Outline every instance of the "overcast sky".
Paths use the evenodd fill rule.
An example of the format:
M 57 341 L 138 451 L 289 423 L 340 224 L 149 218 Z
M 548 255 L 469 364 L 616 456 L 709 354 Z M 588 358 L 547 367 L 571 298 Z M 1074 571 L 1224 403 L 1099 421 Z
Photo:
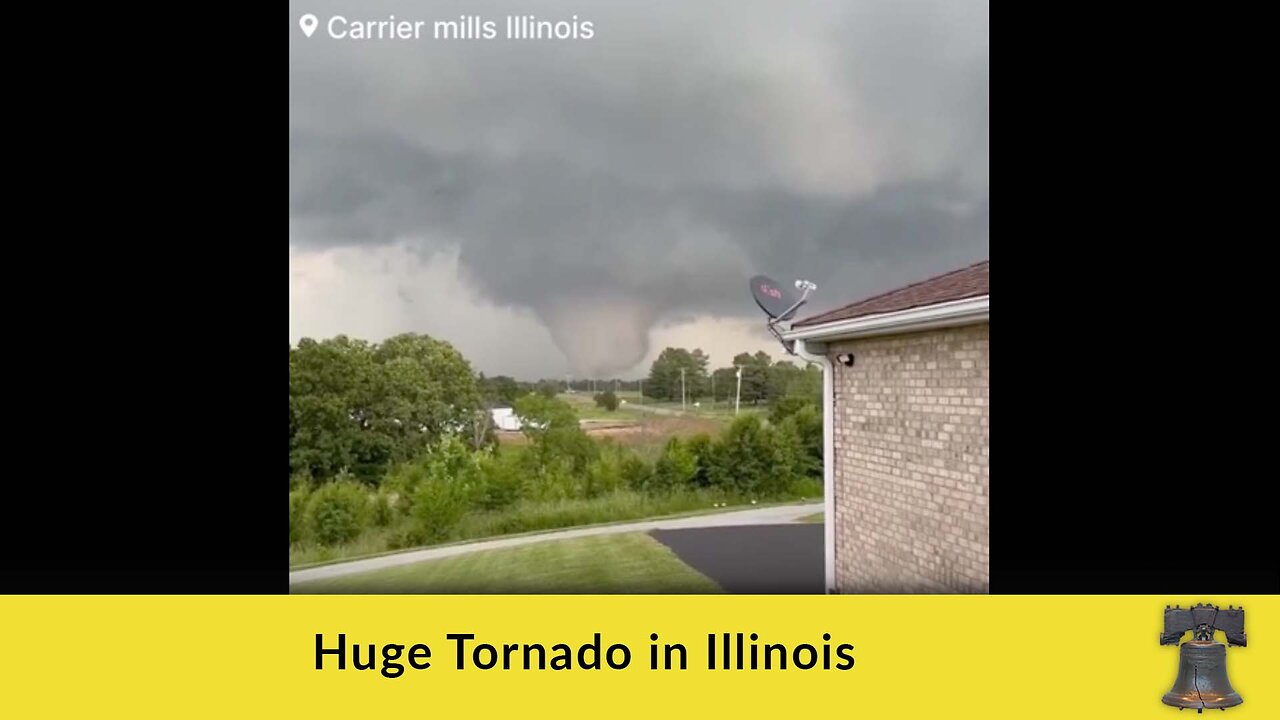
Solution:
M 821 310 L 989 257 L 989 9 L 986 0 L 882 0 L 839 2 L 565 2 L 559 1 L 290 2 L 290 340 L 344 334 L 376 341 L 401 331 L 424 332 L 455 344 L 479 370 L 530 379 L 571 374 L 637 376 L 666 344 L 704 348 L 720 366 L 741 350 L 781 353 L 747 292 L 747 277 L 763 272 L 786 284 L 803 277 L 819 285 L 808 312 Z M 499 37 L 491 40 L 333 40 L 324 29 L 333 14 L 352 20 L 427 20 L 452 20 L 465 13 L 497 22 Z M 506 15 L 593 22 L 591 40 L 510 40 L 503 38 Z M 307 39 L 295 22 L 304 12 L 318 15 L 321 29 Z

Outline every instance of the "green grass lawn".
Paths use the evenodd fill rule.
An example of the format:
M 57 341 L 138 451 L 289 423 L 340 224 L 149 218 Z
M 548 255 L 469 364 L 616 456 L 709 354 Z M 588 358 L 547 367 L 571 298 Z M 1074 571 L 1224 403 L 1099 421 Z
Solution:
M 822 523 L 824 520 L 824 513 L 817 513 L 799 518 L 799 522 L 812 523 Z
M 474 552 L 464 555 L 341 577 L 292 585 L 292 593 L 357 593 L 518 594 L 613 594 L 626 593 L 707 594 L 723 592 L 713 581 L 684 564 L 668 549 L 645 533 L 621 534 L 543 542 L 515 548 Z

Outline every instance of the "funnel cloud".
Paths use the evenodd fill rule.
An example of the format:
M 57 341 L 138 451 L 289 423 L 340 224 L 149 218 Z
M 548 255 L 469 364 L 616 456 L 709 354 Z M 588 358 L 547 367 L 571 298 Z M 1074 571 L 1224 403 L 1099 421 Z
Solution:
M 989 237 L 989 14 L 987 2 L 894 0 L 808 3 L 698 2 L 658 5 L 627 0 L 584 7 L 566 2 L 291 2 L 292 14 L 425 20 L 534 14 L 549 19 L 576 15 L 594 24 L 591 40 L 515 40 L 342 42 L 292 29 L 290 43 L 290 218 L 292 339 L 341 333 L 379 340 L 374 334 L 414 329 L 452 341 L 482 370 L 528 377 L 575 375 L 610 376 L 641 372 L 658 336 L 705 337 L 709 346 L 755 341 L 755 349 L 778 351 L 746 289 L 746 277 L 763 272 L 786 284 L 803 277 L 819 285 L 803 315 L 987 257 Z M 501 322 L 501 339 L 466 328 Z

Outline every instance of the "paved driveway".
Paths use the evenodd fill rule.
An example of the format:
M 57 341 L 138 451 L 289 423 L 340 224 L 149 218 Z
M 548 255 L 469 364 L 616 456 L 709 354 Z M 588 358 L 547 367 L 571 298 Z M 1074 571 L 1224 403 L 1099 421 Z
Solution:
M 669 548 L 684 562 L 716 582 L 728 593 L 743 594 L 822 594 L 824 590 L 824 526 L 820 523 L 797 523 L 792 524 L 751 525 L 652 530 L 650 535 Z

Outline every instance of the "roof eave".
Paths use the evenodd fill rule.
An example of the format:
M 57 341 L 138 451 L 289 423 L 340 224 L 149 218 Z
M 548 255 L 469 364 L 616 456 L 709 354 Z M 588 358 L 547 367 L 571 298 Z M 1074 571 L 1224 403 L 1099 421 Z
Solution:
M 917 307 L 899 311 L 864 316 L 790 329 L 782 333 L 784 340 L 817 340 L 827 342 L 881 335 L 906 333 L 989 322 L 989 294 L 974 297 Z

